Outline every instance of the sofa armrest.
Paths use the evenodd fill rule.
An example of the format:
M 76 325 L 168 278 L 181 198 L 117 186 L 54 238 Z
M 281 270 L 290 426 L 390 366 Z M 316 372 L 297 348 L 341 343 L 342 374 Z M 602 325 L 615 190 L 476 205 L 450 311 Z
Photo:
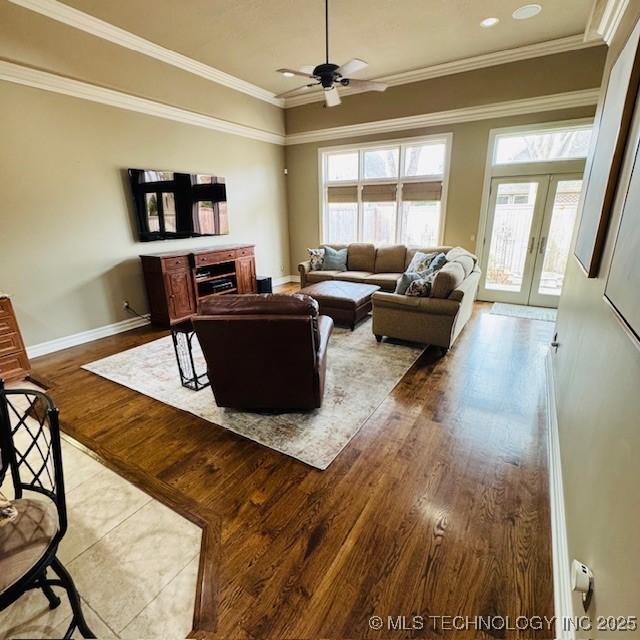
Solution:
M 373 307 L 400 308 L 421 313 L 450 316 L 455 316 L 458 312 L 460 305 L 458 301 L 449 299 L 416 297 L 384 292 L 375 292 L 372 297 Z
M 301 289 L 305 287 L 307 283 L 307 275 L 311 270 L 310 260 L 302 262 L 298 264 L 298 271 L 300 275 L 300 281 Z
M 451 292 L 448 299 L 460 302 L 466 297 L 470 296 L 472 301 L 474 301 L 476 297 L 480 279 L 481 271 L 476 267 L 462 283 Z

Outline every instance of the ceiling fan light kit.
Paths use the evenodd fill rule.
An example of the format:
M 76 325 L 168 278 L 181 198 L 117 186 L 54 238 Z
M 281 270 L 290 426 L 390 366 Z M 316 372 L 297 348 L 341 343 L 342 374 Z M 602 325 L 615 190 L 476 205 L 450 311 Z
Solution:
M 338 90 L 338 86 L 349 87 L 363 91 L 385 91 L 388 85 L 377 81 L 361 80 L 349 77 L 353 74 L 364 69 L 368 66 L 367 62 L 358 58 L 355 58 L 340 66 L 329 61 L 328 0 L 325 0 L 325 62 L 315 66 L 311 73 L 295 69 L 285 68 L 276 71 L 287 77 L 300 76 L 315 81 L 277 95 L 277 99 L 294 95 L 298 92 L 315 87 L 322 88 L 324 91 L 325 107 L 331 107 L 339 105 L 341 101 Z

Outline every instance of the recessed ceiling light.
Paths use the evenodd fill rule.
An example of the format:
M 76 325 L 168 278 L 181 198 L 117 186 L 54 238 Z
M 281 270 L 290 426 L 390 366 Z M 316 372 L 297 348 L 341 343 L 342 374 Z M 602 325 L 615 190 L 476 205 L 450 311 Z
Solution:
M 295 74 L 291 72 L 287 71 L 283 71 L 282 74 L 283 76 L 288 77 L 294 77 Z
M 518 8 L 513 12 L 512 17 L 517 20 L 523 20 L 531 18 L 539 14 L 542 10 L 542 6 L 539 4 L 528 4 Z
M 489 28 L 494 26 L 499 23 L 499 19 L 494 17 L 490 17 L 481 21 L 480 26 L 484 27 L 485 28 Z

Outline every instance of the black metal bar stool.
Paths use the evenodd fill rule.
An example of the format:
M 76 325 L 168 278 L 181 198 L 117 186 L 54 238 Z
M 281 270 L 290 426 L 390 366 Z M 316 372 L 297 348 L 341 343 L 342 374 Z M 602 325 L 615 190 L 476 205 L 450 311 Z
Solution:
M 7 608 L 29 590 L 40 588 L 48 601 L 51 609 L 58 607 L 62 600 L 53 592 L 52 586 L 62 587 L 67 592 L 73 615 L 64 638 L 71 638 L 77 629 L 85 639 L 96 637 L 87 624 L 82 611 L 80 599 L 72 578 L 56 556 L 59 544 L 67 531 L 67 519 L 58 412 L 50 398 L 43 393 L 29 389 L 6 389 L 0 380 L 0 481 L 10 471 L 15 498 L 10 503 L 11 515 L 0 525 L 0 610 Z M 56 577 L 47 575 L 50 569 Z

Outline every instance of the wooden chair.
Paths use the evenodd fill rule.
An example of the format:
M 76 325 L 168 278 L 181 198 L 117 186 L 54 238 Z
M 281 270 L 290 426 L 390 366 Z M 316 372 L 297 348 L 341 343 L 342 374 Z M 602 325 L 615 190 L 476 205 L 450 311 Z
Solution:
M 0 481 L 10 472 L 14 493 L 13 505 L 18 516 L 0 526 L 0 610 L 7 608 L 30 589 L 41 588 L 52 610 L 62 603 L 51 587 L 56 586 L 65 588 L 73 614 L 64 638 L 71 638 L 76 629 L 86 638 L 96 638 L 88 626 L 82 613 L 80 599 L 71 577 L 56 556 L 58 546 L 67 529 L 67 520 L 58 415 L 58 411 L 49 397 L 43 393 L 29 389 L 6 389 L 0 381 Z M 48 577 L 49 569 L 56 576 Z

